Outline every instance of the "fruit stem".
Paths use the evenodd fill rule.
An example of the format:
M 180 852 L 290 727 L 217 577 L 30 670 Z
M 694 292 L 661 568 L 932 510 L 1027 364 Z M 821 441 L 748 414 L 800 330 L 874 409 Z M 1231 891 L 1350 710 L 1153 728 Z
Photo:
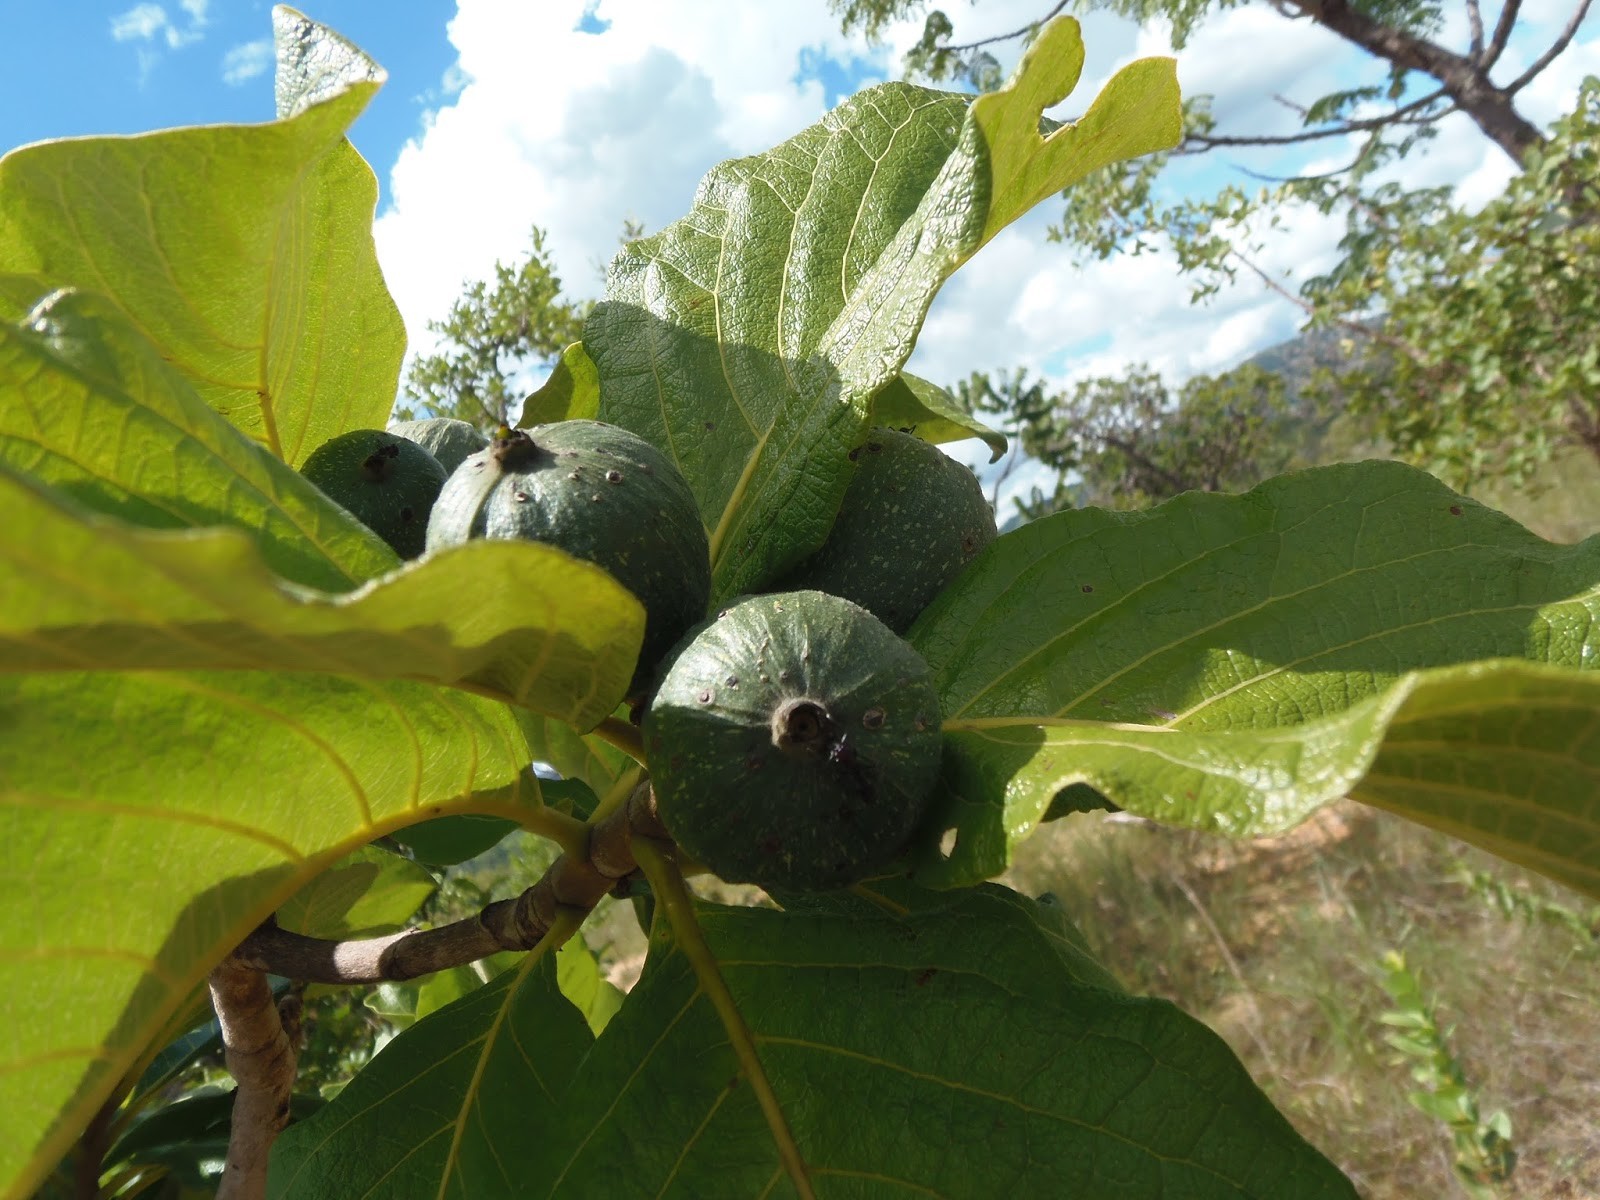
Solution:
M 659 907 L 664 910 L 679 950 L 683 952 L 723 1026 L 742 1071 L 757 1098 L 779 1152 L 780 1159 L 801 1200 L 816 1200 L 807 1169 L 781 1106 L 759 1058 L 754 1041 L 695 916 L 692 896 L 676 863 L 674 846 L 645 837 L 635 837 L 632 842 L 635 858 L 649 882 Z
M 530 832 L 556 843 L 568 856 L 581 861 L 588 861 L 589 826 L 586 822 L 559 810 L 547 806 L 541 801 L 539 807 L 529 810 L 521 819 L 522 826 Z
M 638 728 L 615 716 L 606 716 L 593 731 L 594 735 L 621 751 L 639 763 L 644 763 L 646 759 L 644 744 Z

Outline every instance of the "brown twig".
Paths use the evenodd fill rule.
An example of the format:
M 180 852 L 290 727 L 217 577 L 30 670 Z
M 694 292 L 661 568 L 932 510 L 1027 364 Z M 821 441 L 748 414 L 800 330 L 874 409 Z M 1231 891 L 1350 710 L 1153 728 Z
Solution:
M 218 1200 L 258 1200 L 265 1197 L 268 1157 L 273 1140 L 289 1120 L 289 1103 L 297 1066 L 298 1003 L 291 1014 L 281 1014 L 265 974 L 230 956 L 209 975 L 208 984 L 221 1029 L 226 1065 L 237 1083 L 225 1169 L 218 1190 Z M 283 1016 L 289 1015 L 288 1029 Z
M 586 859 L 563 853 L 536 883 L 516 898 L 494 901 L 474 916 L 432 930 L 408 930 L 382 937 L 339 941 L 310 937 L 282 929 L 269 920 L 249 935 L 234 954 L 236 959 L 249 967 L 294 979 L 333 984 L 357 984 L 404 980 L 480 960 L 501 951 L 528 951 L 539 942 L 562 910 L 588 911 L 637 870 L 629 840 L 635 833 L 665 839 L 649 785 L 641 785 L 620 806 L 590 826 Z

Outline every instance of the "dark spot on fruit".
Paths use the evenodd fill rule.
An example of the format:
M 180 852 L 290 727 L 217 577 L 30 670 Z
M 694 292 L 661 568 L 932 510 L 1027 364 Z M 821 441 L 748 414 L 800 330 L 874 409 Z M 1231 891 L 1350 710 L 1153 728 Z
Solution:
M 571 480 L 576 481 L 580 479 L 581 477 L 580 471 L 576 469 L 570 473 L 568 477 Z
M 702 689 L 697 696 L 697 700 L 703 704 L 708 704 L 712 702 L 714 698 L 714 692 L 710 689 Z
M 704 421 L 704 429 L 709 432 L 716 430 L 715 422 L 708 420 Z
M 963 536 L 962 541 L 962 548 L 963 554 L 969 556 L 976 551 L 978 543 L 978 539 L 975 534 L 969 533 Z
M 775 856 L 782 852 L 782 842 L 776 835 L 769 835 L 759 843 L 759 848 L 762 853 L 769 856 Z
M 1081 586 L 1081 591 L 1086 594 L 1094 592 L 1093 585 L 1085 584 Z
M 602 502 L 603 498 L 601 494 L 597 493 L 591 495 L 591 501 L 597 503 Z
M 382 447 L 381 452 L 384 456 L 392 459 L 398 457 L 400 452 L 398 443 L 388 443 Z
M 786 670 L 781 670 L 778 676 L 780 683 L 789 683 L 792 678 L 792 674 Z
M 738 675 L 728 675 L 724 681 L 726 686 L 731 687 L 737 687 L 739 683 Z
M 527 493 L 520 491 L 515 491 L 513 495 L 514 500 L 519 503 L 525 503 L 529 500 L 529 496 Z
M 925 716 L 919 715 L 914 719 L 914 727 L 917 732 L 924 732 L 928 727 L 928 721 Z
M 869 442 L 866 446 L 868 453 L 874 454 L 881 453 L 883 447 L 881 443 Z
M 609 483 L 618 484 L 623 481 L 623 475 L 620 470 L 612 469 L 607 471 L 606 478 Z
M 869 709 L 863 714 L 862 721 L 864 727 L 870 730 L 875 730 L 881 728 L 885 722 L 886 712 L 880 707 L 874 707 Z
M 747 771 L 755 772 L 760 770 L 764 765 L 765 759 L 759 755 L 750 755 L 745 761 L 745 767 Z
M 1459 516 L 1463 515 L 1463 508 L 1459 505 L 1452 505 L 1449 510 L 1452 515 Z
M 400 509 L 399 516 L 402 522 L 411 522 L 415 520 L 415 513 L 412 507 L 408 506 L 404 506 Z
M 937 969 L 929 967 L 920 972 L 916 977 L 914 982 L 916 986 L 923 986 L 937 973 Z
M 848 452 L 848 459 L 853 462 L 858 460 L 861 452 L 861 447 L 857 447 Z

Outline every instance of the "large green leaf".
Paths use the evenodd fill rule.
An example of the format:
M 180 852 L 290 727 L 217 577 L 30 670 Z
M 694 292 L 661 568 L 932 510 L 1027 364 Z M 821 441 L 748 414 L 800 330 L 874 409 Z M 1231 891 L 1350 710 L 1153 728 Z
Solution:
M 1581 832 L 1598 818 L 1579 742 L 1563 774 L 1530 791 L 1522 760 L 1529 750 L 1493 731 L 1504 712 L 1492 697 L 1496 685 L 1515 696 L 1531 676 L 1516 663 L 1428 673 L 1429 668 L 1511 658 L 1577 669 L 1593 665 L 1595 616 L 1600 615 L 1600 540 L 1556 547 L 1410 467 L 1374 462 L 1317 469 L 1271 481 L 1242 496 L 1189 494 L 1145 513 L 1065 512 L 1002 536 L 919 621 L 910 636 L 939 676 L 947 736 L 942 811 L 930 833 L 956 842 L 923 848 L 919 878 L 944 887 L 995 875 L 1063 789 L 1081 781 L 1140 815 L 1246 837 L 1281 831 L 1352 788 L 1372 769 L 1386 779 L 1383 804 L 1420 815 L 1579 887 L 1596 887 L 1600 842 Z M 1481 768 L 1451 806 L 1449 762 L 1431 759 L 1410 792 L 1393 778 L 1389 742 L 1421 704 L 1461 704 L 1449 751 Z M 1595 684 L 1569 670 L 1549 684 L 1582 714 L 1600 713 Z
M 399 560 L 389 547 L 297 473 L 212 410 L 151 343 L 103 298 L 81 293 L 56 294 L 18 326 L 0 325 L 0 461 L 62 490 L 87 508 L 151 529 L 227 525 L 250 531 L 274 573 L 324 591 L 344 591 L 397 565 Z
M 274 1197 L 426 1196 L 476 1198 L 532 1194 L 533 1181 L 522 1172 L 529 1150 L 544 1140 L 559 1119 L 558 1106 L 593 1038 L 582 1015 L 558 990 L 554 957 L 547 954 L 499 977 L 398 1034 L 318 1115 L 285 1131 L 274 1146 L 267 1193 Z M 624 1181 L 612 1176 L 608 1194 L 635 1194 Z
M 0 677 L 0 873 L 11 895 L 0 931 L 0 990 L 12 999 L 0 1067 L 0 1194 L 25 1194 L 72 1142 L 99 1104 L 225 953 L 280 904 L 345 854 L 392 830 L 428 817 L 471 810 L 516 819 L 528 813 L 525 741 L 505 706 L 415 683 L 378 683 L 284 672 L 96 673 Z
M 361 574 L 396 565 L 394 556 L 312 486 L 215 415 L 137 333 L 94 297 L 66 297 L 34 317 L 31 330 L 0 328 L 0 519 L 15 533 L 0 546 L 0 671 L 72 669 L 252 669 L 328 671 L 374 678 L 420 679 L 462 686 L 590 728 L 615 707 L 632 673 L 644 622 L 640 604 L 606 573 L 549 547 L 519 542 L 479 542 L 450 550 L 347 592 Z M 295 585 L 309 579 L 340 594 Z
M 394 852 L 367 846 L 354 851 L 301 888 L 276 910 L 276 923 L 282 928 L 310 936 L 331 939 L 374 936 L 399 930 L 434 892 L 438 885 L 425 868 Z
M 327 438 L 352 427 L 382 427 L 392 405 L 404 346 L 403 325 L 378 268 L 371 231 L 378 187 L 369 167 L 342 136 L 379 84 L 335 72 L 323 78 L 325 98 L 292 117 L 260 125 L 217 125 L 122 137 L 83 138 L 34 144 L 0 158 L 0 274 L 29 277 L 40 291 L 73 286 L 104 294 L 127 314 L 209 403 L 284 460 L 297 464 Z
M 818 1198 L 927 1194 L 988 1200 L 1001 1196 L 1312 1200 L 1354 1197 L 1353 1188 L 1273 1110 L 1221 1039 L 1164 1001 L 1129 997 L 1084 980 L 1075 969 L 1079 952 L 1056 932 L 1057 917 L 1005 889 L 985 888 L 897 917 L 866 906 L 849 914 L 703 907 L 700 917 Z M 392 1056 L 389 1075 L 353 1097 L 360 1079 L 318 1116 L 285 1134 L 274 1161 L 275 1179 L 295 1173 L 282 1198 L 463 1194 L 433 1168 L 421 1179 L 384 1178 L 392 1159 L 362 1151 L 405 1115 L 400 1106 L 369 1110 L 388 1088 L 437 1078 L 444 1101 L 405 1128 L 408 1145 L 462 1113 L 468 1138 L 482 1138 L 506 1107 L 526 1106 L 523 1137 L 494 1145 L 501 1166 L 525 1196 L 793 1196 L 756 1095 L 685 955 L 666 936 L 657 937 L 643 978 L 580 1065 L 568 1091 L 551 1099 L 533 1089 L 507 1106 L 486 1085 L 477 1101 L 444 1081 L 464 1076 L 493 1038 L 495 1014 L 477 1011 L 474 1030 L 434 1044 L 403 1034 L 373 1064 Z M 447 1019 L 466 1023 L 453 1009 L 433 1017 L 442 1039 Z
M 977 437 L 984 441 L 991 451 L 990 462 L 996 461 L 1006 452 L 1007 438 L 966 413 L 946 390 L 920 377 L 903 373 L 884 387 L 872 402 L 872 420 L 874 424 L 894 428 L 910 428 L 922 439 L 936 444 Z
M 900 372 L 938 287 L 995 233 L 1045 194 L 1112 162 L 1172 145 L 1179 134 L 1177 89 L 1170 60 L 1147 60 L 1119 71 L 1082 123 L 1039 136 L 1040 109 L 1076 85 L 1083 59 L 1077 22 L 1064 17 L 1046 27 L 1009 86 L 969 108 L 969 98 L 893 82 L 857 94 L 812 127 L 766 154 L 723 163 L 703 179 L 690 215 L 650 238 L 630 243 L 611 264 L 607 296 L 587 320 L 584 343 L 599 373 L 602 418 L 638 431 L 675 459 L 693 488 L 712 541 L 715 599 L 756 588 L 823 542 L 848 481 L 850 448 L 860 440 L 874 396 Z

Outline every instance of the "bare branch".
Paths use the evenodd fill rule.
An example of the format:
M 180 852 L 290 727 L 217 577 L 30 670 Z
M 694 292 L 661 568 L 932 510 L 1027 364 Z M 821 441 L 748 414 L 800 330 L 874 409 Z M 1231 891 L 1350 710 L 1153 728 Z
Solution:
M 1484 48 L 1484 30 L 1479 0 L 1466 0 L 1466 6 L 1470 31 L 1470 57 L 1476 60 L 1481 60 Z
M 357 984 L 405 980 L 451 967 L 465 965 L 502 951 L 532 950 L 563 911 L 588 911 L 636 870 L 630 839 L 637 834 L 659 838 L 668 836 L 655 811 L 653 791 L 642 785 L 622 805 L 590 826 L 586 860 L 563 853 L 536 883 L 515 899 L 497 900 L 472 917 L 430 930 L 408 930 L 384 937 L 338 941 L 316 938 L 284 930 L 269 921 L 252 932 L 234 953 L 237 960 L 254 968 L 294 979 L 333 984 Z
M 1253 136 L 1186 134 L 1185 144 L 1194 143 L 1202 150 L 1225 146 L 1286 145 L 1380 129 L 1395 124 L 1430 124 L 1457 110 L 1453 103 L 1434 113 L 1421 112 L 1447 95 L 1445 88 L 1441 87 L 1405 105 L 1379 116 L 1346 121 L 1317 130 L 1304 130 L 1293 134 Z
M 1587 14 L 1592 0 L 1580 0 L 1561 33 L 1551 45 L 1526 71 L 1503 90 L 1507 97 L 1513 96 L 1542 72 L 1561 53 L 1567 48 Z
M 958 53 L 977 49 L 990 44 L 1011 40 L 1025 35 L 1058 15 L 1067 5 L 1067 0 L 1060 0 L 1050 11 L 1036 20 L 1008 33 L 996 35 L 969 43 L 958 45 L 950 45 L 938 48 L 943 50 Z
M 1480 69 L 1486 73 L 1499 59 L 1507 45 L 1518 15 L 1521 0 L 1505 0 L 1487 49 L 1478 59 Z
M 217 1194 L 219 1200 L 259 1200 L 266 1195 L 268 1154 L 277 1134 L 288 1122 L 290 1097 L 296 1073 L 298 1026 L 298 1000 L 287 1029 L 265 974 L 230 957 L 212 972 L 207 982 L 222 1033 L 226 1064 L 237 1083 L 226 1163 Z

